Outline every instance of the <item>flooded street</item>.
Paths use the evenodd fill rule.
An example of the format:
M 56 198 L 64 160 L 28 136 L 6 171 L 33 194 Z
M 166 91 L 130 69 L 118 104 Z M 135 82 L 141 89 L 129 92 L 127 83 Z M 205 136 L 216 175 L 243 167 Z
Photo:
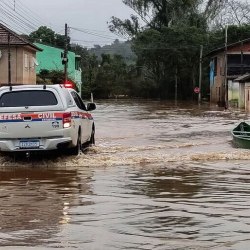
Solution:
M 98 101 L 97 109 L 94 113 L 96 128 L 96 146 L 77 157 L 59 155 L 32 157 L 28 160 L 2 155 L 0 161 L 0 249 L 72 249 L 103 250 L 138 249 L 142 250 L 195 249 L 250 249 L 250 150 L 233 148 L 230 130 L 241 120 L 247 119 L 248 115 L 242 111 L 226 111 L 215 107 L 180 104 L 176 106 L 167 102 L 149 101 L 121 101 Z

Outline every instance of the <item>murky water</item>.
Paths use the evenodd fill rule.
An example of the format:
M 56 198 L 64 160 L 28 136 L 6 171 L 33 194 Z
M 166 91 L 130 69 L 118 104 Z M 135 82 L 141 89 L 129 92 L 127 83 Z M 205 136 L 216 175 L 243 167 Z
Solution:
M 226 111 L 213 107 L 181 104 L 176 107 L 168 103 L 153 101 L 111 101 L 97 103 L 99 108 L 94 112 L 97 133 L 96 138 L 97 145 L 78 157 L 62 156 L 34 156 L 29 160 L 1 155 L 0 163 L 0 249 L 7 249 L 95 249 L 101 250 L 126 249 L 155 249 L 159 250 L 178 249 L 250 249 L 250 150 L 233 148 L 230 131 L 239 120 L 248 118 L 248 115 L 240 111 Z

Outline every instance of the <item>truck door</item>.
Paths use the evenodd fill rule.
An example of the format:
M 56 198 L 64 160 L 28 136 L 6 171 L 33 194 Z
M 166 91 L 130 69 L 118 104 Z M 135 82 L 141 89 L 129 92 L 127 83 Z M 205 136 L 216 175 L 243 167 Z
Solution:
M 85 105 L 80 97 L 76 92 L 72 91 L 71 94 L 75 101 L 75 102 L 79 109 L 79 118 L 81 126 L 82 142 L 86 142 L 88 140 L 91 133 L 90 122 L 87 115 L 86 115 L 87 113 Z

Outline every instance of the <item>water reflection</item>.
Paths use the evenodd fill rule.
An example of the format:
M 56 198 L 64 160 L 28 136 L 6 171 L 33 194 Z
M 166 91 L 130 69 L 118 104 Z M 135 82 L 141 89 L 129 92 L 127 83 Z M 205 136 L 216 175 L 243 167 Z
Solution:
M 134 190 L 138 194 L 143 194 L 148 196 L 151 198 L 186 198 L 195 196 L 199 192 L 202 187 L 202 183 L 200 183 L 200 175 L 202 174 L 199 169 L 191 169 L 186 165 L 176 165 L 172 168 L 170 167 L 151 169 L 149 172 L 145 170 L 136 174 L 134 177 L 136 180 L 136 185 L 132 185 L 127 187 Z
M 9 167 L 0 169 L 0 197 L 1 201 L 0 206 L 0 246 L 7 246 L 26 245 L 35 246 L 46 242 L 55 241 L 54 237 L 60 229 L 60 225 L 70 222 L 70 217 L 68 213 L 69 208 L 83 203 L 79 198 L 79 193 L 84 194 L 88 194 L 92 192 L 89 186 L 89 180 L 91 173 L 87 173 L 79 178 L 77 169 L 70 169 L 37 168 Z
M 139 236 L 150 245 L 151 249 L 247 249 L 240 247 L 244 246 L 244 241 L 248 240 L 247 235 L 249 231 L 250 220 L 248 207 L 249 202 L 246 198 L 249 194 L 249 177 L 245 175 L 247 170 L 243 162 L 239 166 L 229 163 L 192 164 L 177 166 L 166 166 L 156 169 L 154 168 L 142 169 L 128 173 L 129 179 L 125 182 L 124 190 L 127 190 L 126 194 L 130 197 L 124 208 L 120 207 L 121 214 L 127 215 L 123 225 L 119 225 L 119 228 L 123 228 L 122 234 L 131 236 L 131 245 L 137 245 L 132 240 Z M 150 249 L 142 246 L 141 249 Z M 226 245 L 232 248 L 225 248 Z M 162 242 L 163 246 L 158 244 Z
M 187 165 L 174 165 L 157 168 L 141 169 L 130 176 L 130 180 L 126 184 L 124 190 L 131 190 L 130 194 L 138 198 L 133 204 L 130 202 L 122 212 L 135 214 L 133 218 L 129 218 L 126 223 L 129 231 L 139 236 L 154 238 L 151 244 L 151 249 L 176 249 L 171 246 L 172 241 L 176 241 L 176 246 L 182 245 L 179 241 L 185 239 L 187 247 L 191 246 L 191 241 L 197 238 L 199 234 L 199 225 L 201 221 L 193 216 L 189 212 L 189 206 L 195 202 L 196 197 L 204 187 L 202 180 L 203 172 L 198 168 L 194 168 Z M 158 245 L 160 241 L 153 243 L 155 239 L 165 242 L 164 246 Z M 168 248 L 167 241 L 171 242 Z

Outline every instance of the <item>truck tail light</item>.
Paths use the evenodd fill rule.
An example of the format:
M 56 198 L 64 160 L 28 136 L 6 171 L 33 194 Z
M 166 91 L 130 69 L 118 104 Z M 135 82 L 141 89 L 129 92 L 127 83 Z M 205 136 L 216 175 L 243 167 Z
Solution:
M 71 127 L 71 113 L 64 113 L 63 116 L 63 128 L 67 128 Z
M 65 81 L 63 81 L 62 84 L 62 86 L 66 87 L 64 88 L 69 88 L 77 90 L 76 89 L 76 84 L 73 82 L 69 80 Z

